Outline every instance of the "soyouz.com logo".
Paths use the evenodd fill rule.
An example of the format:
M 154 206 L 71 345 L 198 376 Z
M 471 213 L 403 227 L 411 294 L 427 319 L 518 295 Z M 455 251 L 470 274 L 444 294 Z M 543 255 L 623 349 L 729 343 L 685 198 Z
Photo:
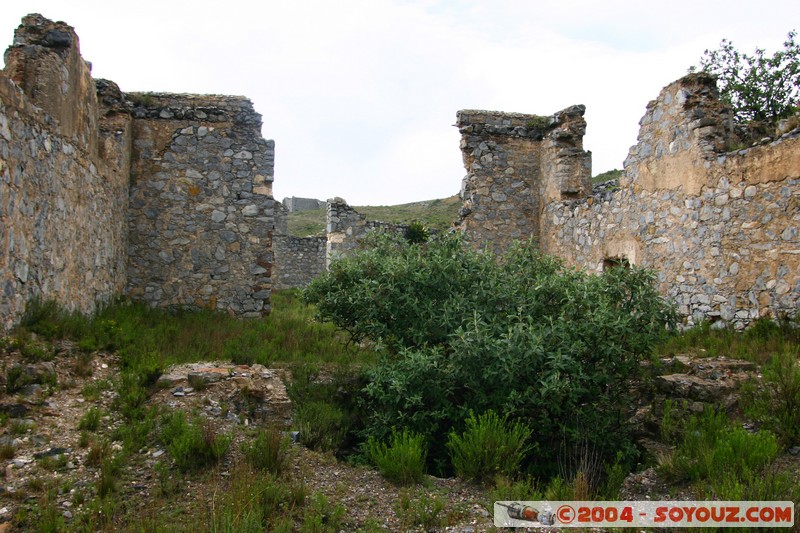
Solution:
M 794 527 L 794 503 L 790 501 L 579 501 L 499 501 L 494 503 L 494 526 L 499 527 L 573 527 L 577 528 L 594 527 L 657 527 L 661 528 L 684 527 L 740 527 L 744 528 L 775 527 Z

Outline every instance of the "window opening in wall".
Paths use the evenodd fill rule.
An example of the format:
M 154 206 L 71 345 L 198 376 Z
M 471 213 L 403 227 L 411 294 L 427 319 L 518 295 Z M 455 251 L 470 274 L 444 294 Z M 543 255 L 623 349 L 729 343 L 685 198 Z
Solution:
M 608 257 L 603 260 L 603 271 L 610 270 L 614 268 L 624 268 L 629 269 L 631 265 L 628 259 L 624 257 Z

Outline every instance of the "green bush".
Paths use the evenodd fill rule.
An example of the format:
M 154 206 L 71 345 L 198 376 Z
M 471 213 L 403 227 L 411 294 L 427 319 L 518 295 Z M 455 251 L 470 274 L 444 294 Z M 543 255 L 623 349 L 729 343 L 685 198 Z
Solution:
M 520 466 L 529 448 L 526 442 L 531 434 L 531 430 L 519 421 L 509 421 L 507 416 L 501 419 L 494 411 L 490 410 L 476 417 L 472 414 L 466 419 L 466 429 L 461 435 L 451 432 L 447 441 L 447 445 L 455 471 L 460 477 L 479 482 L 492 482 L 496 476 L 514 477 L 519 471 Z
M 363 435 L 385 441 L 395 427 L 423 434 L 431 446 L 428 457 L 437 473 L 444 473 L 449 460 L 444 443 L 449 432 L 460 427 L 470 410 L 500 412 L 537 429 L 534 440 L 539 456 L 535 464 L 530 464 L 537 474 L 553 475 L 561 444 L 589 440 L 604 462 L 612 462 L 622 450 L 628 463 L 636 457 L 628 423 L 632 401 L 630 382 L 639 372 L 640 362 L 675 320 L 674 310 L 657 294 L 652 273 L 635 269 L 614 269 L 596 277 L 563 266 L 557 259 L 540 254 L 532 243 L 518 245 L 502 257 L 475 252 L 457 235 L 436 236 L 423 244 L 410 244 L 401 237 L 372 234 L 369 246 L 361 253 L 333 263 L 329 272 L 312 281 L 304 294 L 306 299 L 317 306 L 318 316 L 349 333 L 354 341 L 369 339 L 386 347 L 377 365 L 366 372 L 368 382 L 362 393 L 366 427 Z
M 411 433 L 407 431 L 393 433 L 389 444 L 378 442 L 375 438 L 371 438 L 364 444 L 364 451 L 369 461 L 376 465 L 384 477 L 399 485 L 408 485 L 421 482 L 424 478 L 426 457 L 427 453 L 424 436 Z

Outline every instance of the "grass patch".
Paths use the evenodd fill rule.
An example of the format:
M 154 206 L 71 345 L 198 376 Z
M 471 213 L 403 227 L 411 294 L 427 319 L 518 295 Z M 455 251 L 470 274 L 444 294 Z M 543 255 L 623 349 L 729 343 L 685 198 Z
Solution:
M 687 354 L 697 357 L 717 357 L 722 356 L 750 361 L 760 364 L 765 364 L 778 354 L 795 349 L 800 348 L 800 319 L 789 320 L 785 319 L 777 322 L 763 318 L 754 322 L 745 331 L 737 331 L 731 327 L 716 328 L 705 322 L 679 334 L 672 335 L 669 339 L 656 348 L 655 354 L 662 357 Z
M 725 414 L 708 409 L 702 416 L 694 416 L 690 418 L 682 439 L 672 454 L 660 458 L 659 471 L 669 479 L 676 482 L 687 481 L 703 486 L 715 487 L 733 483 L 743 483 L 762 472 L 778 455 L 779 447 L 777 438 L 770 431 L 760 431 L 752 434 L 740 427 L 733 427 Z
M 608 171 L 598 174 L 592 177 L 591 181 L 592 185 L 605 182 L 611 180 L 617 180 L 623 175 L 623 171 L 619 169 L 613 169 Z

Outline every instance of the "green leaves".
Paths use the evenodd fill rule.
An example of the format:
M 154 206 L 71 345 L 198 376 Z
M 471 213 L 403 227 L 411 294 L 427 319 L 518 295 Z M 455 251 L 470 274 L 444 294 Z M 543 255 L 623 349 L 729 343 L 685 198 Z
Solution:
M 721 99 L 732 106 L 737 124 L 744 124 L 754 121 L 774 122 L 791 115 L 796 111 L 800 94 L 800 44 L 795 41 L 797 35 L 796 31 L 790 31 L 784 44 L 784 49 L 776 52 L 771 56 L 766 55 L 765 49 L 757 48 L 752 55 L 738 51 L 730 40 L 723 39 L 718 50 L 706 50 L 700 61 L 700 70 L 716 75 Z
M 358 340 L 370 339 L 388 348 L 376 366 L 369 370 L 362 398 L 367 419 L 365 436 L 383 440 L 400 428 L 426 435 L 431 463 L 449 464 L 445 443 L 449 432 L 463 428 L 470 409 L 480 413 L 492 410 L 536 428 L 534 440 L 541 454 L 533 467 L 543 474 L 555 469 L 564 440 L 587 440 L 602 454 L 613 459 L 619 451 L 631 448 L 624 417 L 630 398 L 629 381 L 637 374 L 640 360 L 675 321 L 674 311 L 656 292 L 652 273 L 621 268 L 597 277 L 563 266 L 558 259 L 542 255 L 533 243 L 518 244 L 503 257 L 472 251 L 458 235 L 438 236 L 423 244 L 411 244 L 403 239 L 385 235 L 376 238 L 364 252 L 335 263 L 329 273 L 314 281 L 304 295 L 316 305 L 321 318 L 331 320 Z

